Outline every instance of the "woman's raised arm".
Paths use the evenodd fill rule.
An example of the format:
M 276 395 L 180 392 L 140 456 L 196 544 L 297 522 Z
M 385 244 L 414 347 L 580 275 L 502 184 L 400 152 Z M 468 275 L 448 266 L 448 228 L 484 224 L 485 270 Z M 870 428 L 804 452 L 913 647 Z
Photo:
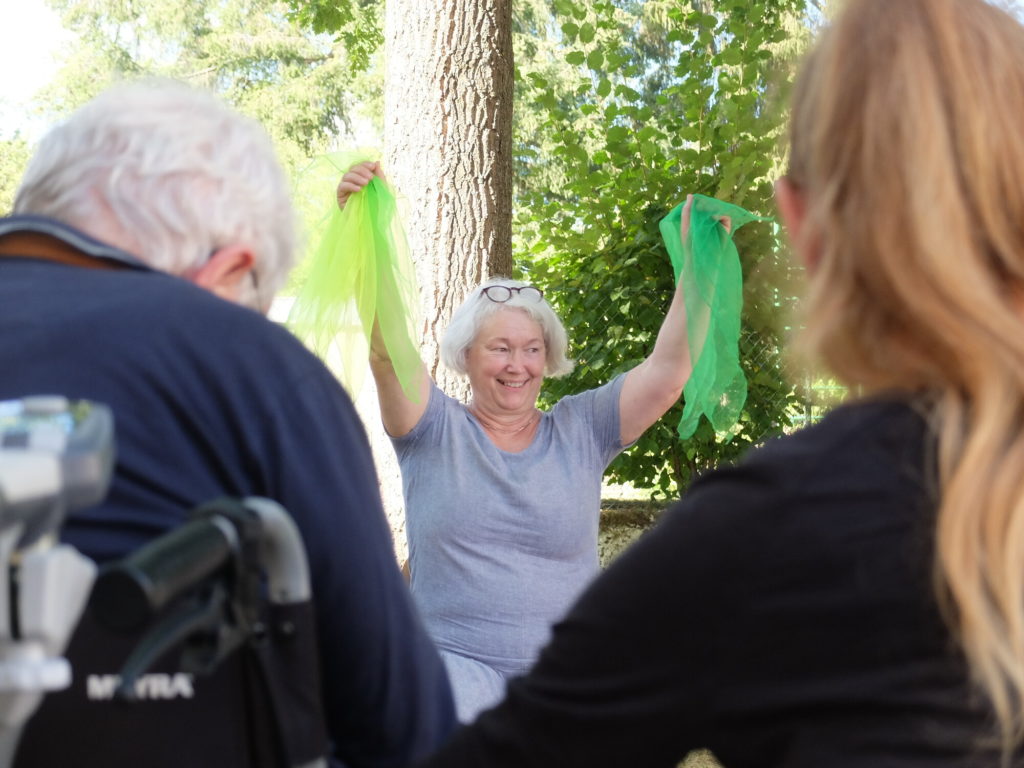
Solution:
M 370 367 L 376 385 L 379 404 L 383 425 L 390 436 L 397 437 L 405 435 L 415 427 L 425 411 L 430 390 L 430 378 L 421 360 L 416 375 L 417 401 L 411 400 L 406 394 L 396 373 L 379 328 L 378 322 L 375 318 L 370 341 Z M 366 161 L 353 166 L 342 177 L 337 188 L 337 200 L 339 208 L 344 208 L 349 198 L 367 186 L 374 177 L 384 178 L 379 163 Z
M 690 355 L 687 331 L 687 321 L 682 279 L 676 288 L 668 311 L 659 331 L 654 348 L 645 360 L 628 372 L 620 394 L 620 425 L 622 443 L 628 443 L 637 439 L 679 399 L 692 371 L 693 365 Z M 693 197 L 689 194 L 681 216 L 681 240 L 685 242 L 689 227 Z M 720 221 L 727 233 L 731 230 L 731 221 L 724 216 Z

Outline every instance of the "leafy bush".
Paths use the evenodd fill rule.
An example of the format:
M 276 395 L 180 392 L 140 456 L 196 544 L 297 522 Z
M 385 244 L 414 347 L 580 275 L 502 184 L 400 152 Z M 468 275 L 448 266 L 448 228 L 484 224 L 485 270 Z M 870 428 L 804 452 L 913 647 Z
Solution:
M 672 270 L 658 231 L 658 221 L 690 191 L 739 204 L 756 213 L 772 214 L 772 182 L 781 168 L 782 98 L 789 82 L 792 41 L 801 29 L 802 0 L 720 3 L 709 13 L 707 3 L 652 0 L 642 3 L 596 0 L 587 6 L 567 0 L 554 0 L 563 61 L 543 60 L 520 66 L 520 102 L 532 104 L 533 123 L 520 119 L 517 227 L 520 270 L 542 288 L 566 322 L 579 364 L 572 377 L 547 382 L 541 398 L 547 402 L 598 385 L 635 366 L 650 352 L 674 289 Z M 717 435 L 705 420 L 692 438 L 682 443 L 674 430 L 683 406 L 678 404 L 610 467 L 609 479 L 667 495 L 681 491 L 700 470 L 735 457 L 747 447 L 789 427 L 802 403 L 782 374 L 781 347 L 795 274 L 781 250 L 777 226 L 754 222 L 735 234 L 746 276 L 741 358 L 748 380 L 748 401 L 738 424 L 726 435 Z

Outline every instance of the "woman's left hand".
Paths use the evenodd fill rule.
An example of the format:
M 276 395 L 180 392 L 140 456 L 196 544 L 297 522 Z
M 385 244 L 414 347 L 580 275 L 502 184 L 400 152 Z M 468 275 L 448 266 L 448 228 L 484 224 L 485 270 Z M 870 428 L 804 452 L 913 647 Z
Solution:
M 689 228 L 693 201 L 693 195 L 688 193 L 686 201 L 681 212 L 680 223 L 680 234 L 681 242 L 685 243 Z M 731 218 L 727 216 L 723 216 L 719 215 L 714 217 L 724 228 L 726 234 L 731 233 Z

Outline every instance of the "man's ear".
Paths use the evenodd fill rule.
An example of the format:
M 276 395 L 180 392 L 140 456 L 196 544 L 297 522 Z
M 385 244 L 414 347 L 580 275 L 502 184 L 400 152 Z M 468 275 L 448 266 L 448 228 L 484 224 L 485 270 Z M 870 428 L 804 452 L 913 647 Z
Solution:
M 774 189 L 776 205 L 794 251 L 801 262 L 809 271 L 813 271 L 820 256 L 820 239 L 810 232 L 807 226 L 807 204 L 804 192 L 786 177 L 776 180 Z
M 250 247 L 239 244 L 232 244 L 221 248 L 214 252 L 207 261 L 187 278 L 195 284 L 229 301 L 238 303 L 244 285 L 254 266 L 255 259 Z

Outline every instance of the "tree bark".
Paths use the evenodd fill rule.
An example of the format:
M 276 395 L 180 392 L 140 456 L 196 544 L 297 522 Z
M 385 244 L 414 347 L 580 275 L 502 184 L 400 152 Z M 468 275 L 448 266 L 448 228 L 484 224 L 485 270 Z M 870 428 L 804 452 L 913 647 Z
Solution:
M 452 313 L 476 285 L 490 276 L 511 274 L 512 132 L 513 61 L 511 33 L 511 0 L 387 0 L 385 22 L 385 137 L 384 170 L 396 188 L 421 291 L 422 333 L 421 356 L 438 385 L 452 396 L 466 399 L 469 383 L 439 365 L 439 344 Z M 382 481 L 382 491 L 400 554 L 404 554 L 401 485 L 392 450 L 371 433 Z
M 406 226 L 423 298 L 423 357 L 439 386 L 453 394 L 466 391 L 462 383 L 439 369 L 438 344 L 452 312 L 476 284 L 495 274 L 509 275 L 512 266 L 511 239 L 512 168 L 511 153 L 513 66 L 511 35 L 511 0 L 388 0 L 386 10 L 385 167 L 396 187 L 407 199 Z

